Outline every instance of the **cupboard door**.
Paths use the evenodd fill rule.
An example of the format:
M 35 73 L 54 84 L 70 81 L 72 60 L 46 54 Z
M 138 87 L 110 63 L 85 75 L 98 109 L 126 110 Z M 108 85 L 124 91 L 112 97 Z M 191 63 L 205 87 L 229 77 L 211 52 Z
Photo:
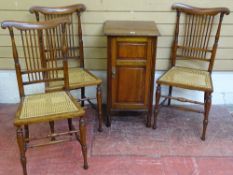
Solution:
M 150 85 L 151 57 L 151 44 L 150 40 L 144 37 L 136 37 L 132 38 L 128 37 L 117 37 L 112 40 L 112 47 L 111 79 L 112 95 L 111 93 L 112 99 L 112 107 L 120 109 L 142 109 L 147 107 L 148 103 L 148 97 Z

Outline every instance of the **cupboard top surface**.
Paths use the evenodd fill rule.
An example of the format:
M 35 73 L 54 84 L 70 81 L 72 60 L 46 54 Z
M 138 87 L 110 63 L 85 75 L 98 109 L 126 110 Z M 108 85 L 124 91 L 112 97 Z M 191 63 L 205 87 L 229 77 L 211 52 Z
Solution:
M 104 24 L 104 34 L 110 36 L 159 36 L 160 34 L 155 22 L 151 21 L 106 21 Z

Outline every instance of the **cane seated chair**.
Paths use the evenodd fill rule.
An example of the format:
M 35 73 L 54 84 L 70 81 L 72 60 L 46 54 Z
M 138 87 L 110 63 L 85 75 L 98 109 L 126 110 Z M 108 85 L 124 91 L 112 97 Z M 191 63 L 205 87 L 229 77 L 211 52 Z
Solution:
M 28 148 L 67 141 L 71 140 L 71 135 L 80 142 L 82 148 L 82 152 L 84 160 L 84 168 L 88 169 L 87 158 L 86 131 L 84 117 L 85 112 L 80 105 L 71 95 L 68 88 L 68 65 L 66 57 L 67 47 L 65 36 L 66 25 L 69 23 L 69 19 L 57 19 L 45 22 L 37 22 L 31 23 L 15 21 L 3 21 L 1 25 L 3 29 L 9 29 L 11 40 L 14 60 L 17 78 L 20 97 L 20 103 L 15 117 L 14 124 L 16 128 L 17 140 L 20 152 L 20 158 L 24 175 L 27 175 L 26 162 L 26 151 Z M 54 121 L 57 120 L 68 120 L 68 132 L 52 133 L 42 139 L 67 135 L 68 135 L 68 139 L 53 141 L 37 144 L 29 142 L 36 138 L 29 138 L 29 125 L 45 122 Z M 44 83 L 52 82 L 55 81 L 63 81 L 64 86 L 64 90 L 47 92 L 28 95 L 25 90 L 26 86 L 34 85 Z M 58 65 L 56 61 L 57 57 L 56 51 L 59 50 L 63 56 L 63 62 Z M 54 41 L 54 32 L 57 28 L 61 29 L 61 37 Z M 76 130 L 72 122 L 72 118 L 79 118 L 79 130 Z M 49 63 L 54 65 L 50 68 L 49 68 L 44 64 L 46 59 L 51 59 L 54 61 Z M 50 73 L 58 71 L 63 72 L 63 76 L 57 76 L 59 75 Z
M 206 131 L 208 122 L 208 117 L 211 106 L 211 96 L 213 89 L 211 74 L 214 64 L 215 57 L 223 18 L 225 14 L 228 15 L 230 11 L 226 8 L 199 8 L 190 6 L 183 4 L 177 3 L 172 6 L 172 9 L 176 10 L 176 22 L 175 33 L 171 56 L 171 68 L 167 71 L 157 80 L 156 99 L 156 103 L 154 113 L 154 121 L 153 128 L 156 129 L 157 125 L 157 118 L 160 106 L 162 106 L 168 100 L 168 107 L 173 99 L 182 102 L 187 102 L 200 105 L 204 105 L 204 111 L 200 111 L 195 109 L 177 106 L 178 108 L 195 112 L 199 112 L 204 114 L 203 129 L 201 139 L 205 140 Z M 204 103 L 182 97 L 176 97 L 172 96 L 172 91 L 173 87 L 204 92 Z M 161 85 L 169 86 L 169 91 L 168 95 L 161 95 Z M 165 98 L 160 104 L 160 97 Z
M 81 89 L 81 98 L 80 100 L 83 107 L 84 101 L 87 100 L 93 107 L 91 100 L 96 98 L 89 98 L 85 97 L 85 87 L 93 86 L 97 86 L 96 95 L 98 112 L 98 116 L 99 122 L 98 131 L 102 131 L 102 95 L 101 88 L 102 80 L 84 68 L 84 60 L 83 45 L 82 34 L 81 17 L 81 13 L 85 11 L 85 6 L 82 4 L 77 4 L 68 6 L 60 7 L 49 7 L 35 6 L 31 7 L 29 11 L 35 14 L 37 21 L 46 20 L 62 17 L 67 17 L 71 20 L 71 24 L 68 25 L 67 29 L 68 51 L 67 57 L 69 64 L 69 88 L 72 90 Z M 51 83 L 46 85 L 48 91 L 56 89 L 62 89 L 62 83 Z M 56 34 L 59 35 L 59 31 L 57 31 Z

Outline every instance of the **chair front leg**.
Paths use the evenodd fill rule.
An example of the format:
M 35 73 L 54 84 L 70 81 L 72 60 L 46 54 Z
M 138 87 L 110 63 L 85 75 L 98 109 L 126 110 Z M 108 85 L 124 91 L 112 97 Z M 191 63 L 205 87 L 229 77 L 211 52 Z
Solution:
M 17 137 L 17 141 L 20 153 L 20 159 L 23 170 L 23 174 L 26 175 L 27 175 L 26 162 L 26 158 L 25 154 L 26 148 L 25 141 L 24 137 L 23 130 L 21 127 L 17 127 L 16 132 Z
M 155 96 L 156 100 L 155 108 L 154 113 L 154 122 L 153 129 L 156 129 L 157 127 L 157 117 L 159 110 L 159 105 L 161 93 L 161 85 L 159 84 L 157 85 L 156 94 L 156 98 Z
M 87 156 L 87 152 L 86 137 L 86 130 L 85 121 L 83 117 L 81 117 L 79 121 L 80 137 L 80 143 L 82 148 L 82 152 L 84 161 L 84 169 L 88 169 Z
M 204 141 L 205 140 L 206 132 L 207 127 L 208 123 L 209 112 L 211 107 L 212 100 L 211 93 L 205 92 L 205 97 L 204 112 L 204 116 L 203 125 L 203 129 L 201 139 Z
M 102 94 L 101 85 L 98 85 L 97 87 L 96 96 L 97 100 L 98 112 L 98 118 L 99 122 L 98 131 L 101 132 L 103 131 L 102 125 L 103 121 L 102 112 Z

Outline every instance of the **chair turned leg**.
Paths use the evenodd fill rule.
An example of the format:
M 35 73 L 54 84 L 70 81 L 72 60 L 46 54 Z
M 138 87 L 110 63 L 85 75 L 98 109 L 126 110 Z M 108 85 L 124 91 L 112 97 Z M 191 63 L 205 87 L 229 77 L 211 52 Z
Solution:
M 85 87 L 82 87 L 81 90 L 81 98 L 84 99 L 85 97 Z M 83 107 L 85 103 L 85 101 L 81 101 L 81 106 Z
M 161 88 L 160 84 L 157 85 L 156 94 L 156 101 L 154 115 L 154 122 L 153 129 L 156 129 L 157 127 L 157 117 L 159 110 L 159 104 L 161 93 Z
M 109 97 L 107 97 L 107 101 L 106 114 L 106 125 L 107 127 L 111 127 L 111 122 L 112 118 L 111 113 L 111 107 L 110 103 L 111 99 L 110 101 Z
M 80 143 L 82 148 L 82 152 L 84 161 L 84 169 L 88 169 L 87 156 L 87 152 L 86 137 L 86 129 L 85 122 L 84 118 L 80 118 L 79 122 L 80 136 Z
M 69 131 L 71 131 L 75 128 L 73 128 L 72 119 L 67 119 L 68 123 Z M 71 133 L 70 135 L 72 135 Z
M 205 102 L 204 111 L 205 109 L 204 113 L 203 128 L 203 130 L 201 140 L 205 141 L 203 140 L 205 140 L 207 125 L 208 125 L 208 119 L 209 113 L 211 106 L 212 99 L 211 98 L 211 93 L 205 93 Z
M 74 130 L 73 129 L 72 119 L 67 119 L 68 121 L 69 132 L 70 131 Z
M 25 144 L 24 136 L 23 131 L 21 127 L 18 127 L 16 131 L 17 137 L 17 142 L 19 147 L 20 155 L 20 159 L 23 170 L 23 174 L 26 175 L 27 175 L 26 163 L 26 159 L 25 152 L 26 151 Z
M 109 107 L 110 106 L 107 106 L 107 110 L 106 119 L 106 125 L 107 127 L 111 127 L 111 113 Z
M 171 86 L 169 86 L 169 91 L 168 96 L 171 96 L 172 94 L 173 87 Z M 168 105 L 169 107 L 171 103 L 171 99 L 169 97 L 168 101 Z
M 73 122 L 71 118 L 67 119 L 68 123 L 69 131 L 74 131 L 75 129 L 74 124 L 73 126 Z M 77 133 L 75 133 L 75 136 L 78 141 L 79 141 L 79 137 Z M 71 135 L 72 135 L 72 133 L 68 134 Z
M 25 124 L 24 129 L 26 141 L 24 141 L 28 143 L 29 141 L 29 127 L 30 126 L 26 125 Z
M 51 121 L 49 122 L 51 134 L 54 134 L 55 131 L 54 126 L 54 121 Z M 55 137 L 51 137 L 51 141 L 55 141 Z
M 102 112 L 102 94 L 101 87 L 99 84 L 97 87 L 96 96 L 97 100 L 98 112 L 98 118 L 99 122 L 98 131 L 101 132 L 103 131 L 102 125 L 103 121 Z

